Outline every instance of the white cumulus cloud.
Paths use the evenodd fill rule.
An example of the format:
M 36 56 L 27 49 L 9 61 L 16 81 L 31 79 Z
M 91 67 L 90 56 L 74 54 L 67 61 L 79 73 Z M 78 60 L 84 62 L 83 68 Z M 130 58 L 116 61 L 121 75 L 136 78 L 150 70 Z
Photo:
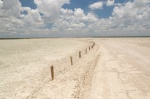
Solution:
M 0 6 L 1 10 L 0 11 L 0 16 L 6 16 L 7 17 L 12 16 L 16 17 L 20 15 L 21 6 L 21 2 L 20 4 L 19 0 L 12 0 L 14 1 L 10 0 L 4 0 L 2 4 L 2 0 L 0 3 L 1 8 Z
M 56 21 L 59 18 L 62 7 L 64 4 L 69 3 L 69 0 L 34 0 L 35 4 L 37 5 L 37 9 L 32 9 L 29 7 L 22 7 L 20 1 L 18 0 L 4 0 L 2 1 L 0 0 L 0 24 L 0 34 L 3 33 L 10 33 L 8 32 L 18 33 L 18 32 L 27 34 L 27 31 L 31 31 L 31 36 L 33 31 L 34 33 L 35 29 L 37 33 L 38 29 L 40 31 L 47 31 L 47 29 L 43 27 L 50 23 L 52 23 Z M 22 13 L 24 12 L 27 12 L 27 14 Z
M 58 33 L 68 35 L 72 33 L 81 33 L 78 35 L 83 35 L 81 34 L 88 35 L 130 35 L 134 34 L 143 35 L 148 34 L 150 30 L 150 1 L 148 0 L 136 0 L 120 4 L 114 4 L 114 1 L 100 2 L 95 3 L 90 5 L 89 8 L 93 10 L 88 12 L 87 10 L 86 13 L 83 9 L 79 8 L 75 8 L 74 10 L 61 8 L 64 4 L 69 3 L 69 0 L 34 0 L 35 4 L 37 5 L 37 9 L 32 9 L 29 7 L 22 7 L 20 1 L 18 0 L 6 0 L 2 1 L 0 0 L 0 36 L 3 36 L 5 32 L 7 36 L 8 35 L 11 35 L 18 34 L 25 35 L 32 35 L 30 36 L 36 35 L 37 32 L 39 36 L 44 34 L 46 35 L 50 35 L 54 35 Z M 105 3 L 106 6 L 110 6 L 114 5 L 113 12 L 112 10 L 112 15 L 108 18 L 101 18 L 94 14 L 94 9 L 101 9 Z M 26 14 L 24 13 L 22 12 L 26 12 Z
M 0 0 L 0 9 L 1 9 L 3 5 L 3 1 Z
M 38 8 L 39 12 L 43 14 L 42 19 L 46 22 L 54 22 L 59 17 L 61 9 L 64 4 L 69 3 L 69 0 L 34 0 L 34 1 L 37 6 L 37 10 Z
M 113 10 L 113 22 L 116 23 L 114 26 L 117 27 L 120 25 L 124 26 L 125 27 L 129 27 L 129 26 L 142 28 L 140 27 L 144 28 L 149 27 L 150 25 L 150 9 L 149 5 L 148 5 L 150 1 L 148 3 L 148 0 L 142 0 L 144 1 L 139 0 L 135 0 L 135 2 L 127 2 L 127 3 L 120 6 L 116 6 Z
M 88 7 L 93 10 L 96 9 L 101 9 L 103 6 L 103 2 L 97 2 L 92 4 Z
M 113 0 L 107 0 L 106 4 L 107 6 L 111 6 L 114 5 L 115 1 Z
M 148 33 L 150 29 L 150 11 L 149 2 L 146 0 L 144 1 L 136 0 L 133 2 L 129 2 L 122 4 L 115 5 L 114 10 L 113 8 L 112 16 L 108 18 L 99 18 L 95 15 L 91 13 L 85 14 L 85 12 L 81 9 L 79 8 L 74 10 L 74 11 L 66 9 L 62 9 L 62 14 L 60 19 L 56 23 L 58 24 L 55 24 L 55 30 L 57 27 L 57 30 L 61 31 L 62 27 L 64 32 L 68 32 L 68 28 L 72 33 L 74 32 L 87 33 L 87 34 L 90 33 L 101 34 L 105 35 L 106 32 L 106 34 L 123 35 L 129 35 L 136 34 L 136 33 L 140 35 L 143 30 L 144 33 Z

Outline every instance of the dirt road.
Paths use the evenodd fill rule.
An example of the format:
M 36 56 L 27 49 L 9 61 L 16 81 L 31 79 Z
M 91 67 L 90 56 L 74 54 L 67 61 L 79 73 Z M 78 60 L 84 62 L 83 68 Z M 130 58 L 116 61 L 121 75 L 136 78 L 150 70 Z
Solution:
M 100 58 L 95 68 L 94 72 L 91 86 L 89 91 L 87 91 L 87 97 L 84 98 L 87 99 L 150 99 L 150 40 L 148 37 L 147 39 L 141 38 L 133 38 L 127 39 L 123 38 L 121 39 L 117 38 L 112 39 L 108 38 L 110 39 L 102 39 L 92 40 L 94 41 L 98 44 L 100 48 L 99 47 Z

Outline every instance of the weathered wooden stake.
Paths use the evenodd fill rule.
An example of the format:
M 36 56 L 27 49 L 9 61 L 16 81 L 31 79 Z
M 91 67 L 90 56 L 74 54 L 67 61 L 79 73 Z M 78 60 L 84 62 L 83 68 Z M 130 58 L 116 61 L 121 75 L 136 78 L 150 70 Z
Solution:
M 94 42 L 93 47 L 94 49 L 95 44 Z
M 90 47 L 89 45 L 89 49 L 90 51 Z
M 87 49 L 85 49 L 85 53 L 87 54 Z
M 79 51 L 79 58 L 81 58 L 81 51 Z
M 71 65 L 73 65 L 73 60 L 71 55 L 70 59 L 71 61 Z
M 51 69 L 51 77 L 53 81 L 54 79 L 54 68 L 52 64 Z

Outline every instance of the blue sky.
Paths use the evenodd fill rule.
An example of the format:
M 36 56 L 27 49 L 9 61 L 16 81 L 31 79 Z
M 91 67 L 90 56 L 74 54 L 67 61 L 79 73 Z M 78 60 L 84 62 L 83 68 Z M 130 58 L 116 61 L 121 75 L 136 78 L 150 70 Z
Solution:
M 148 0 L 10 0 L 0 0 L 0 37 L 59 37 L 68 36 L 68 37 L 72 36 L 76 37 L 91 36 L 145 36 L 150 36 L 150 1 Z
M 91 4 L 99 1 L 106 2 L 106 0 L 70 0 L 70 4 L 64 4 L 62 7 L 66 9 L 70 9 L 74 10 L 76 8 L 80 8 L 84 10 L 86 14 L 87 13 L 90 11 L 89 6 Z M 94 13 L 100 17 L 101 18 L 107 18 L 112 15 L 112 13 L 114 6 L 108 6 L 104 5 L 103 8 L 104 9 L 98 9 L 92 12 Z M 35 3 L 34 4 L 34 0 L 20 0 L 21 3 L 23 7 L 29 7 L 33 9 L 36 9 L 37 7 Z M 124 3 L 130 1 L 128 0 L 115 0 L 115 3 Z
M 63 7 L 63 8 L 72 9 L 72 10 L 76 8 L 81 8 L 82 9 L 87 13 L 90 11 L 89 6 L 90 5 L 93 3 L 100 1 L 105 2 L 107 1 L 105 0 L 71 0 L 70 3 L 71 4 L 65 4 Z M 103 9 L 98 9 L 92 12 L 94 13 L 100 17 L 103 18 L 109 18 L 107 17 L 111 16 L 113 8 L 115 7 L 113 6 L 107 6 L 105 5 L 104 4 Z M 129 0 L 116 0 L 115 3 L 124 3 L 128 1 Z
M 29 7 L 33 9 L 36 9 L 37 7 L 35 3 L 34 4 L 34 0 L 19 0 L 21 3 L 23 7 Z

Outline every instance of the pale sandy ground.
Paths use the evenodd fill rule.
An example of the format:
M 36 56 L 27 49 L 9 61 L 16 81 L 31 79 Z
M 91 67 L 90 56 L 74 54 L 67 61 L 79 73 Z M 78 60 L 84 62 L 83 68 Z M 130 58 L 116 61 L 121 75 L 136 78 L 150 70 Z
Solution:
M 100 47 L 100 58 L 98 62 L 94 71 L 92 82 L 90 89 L 87 93 L 86 97 L 83 98 L 86 99 L 150 99 L 150 38 L 128 38 L 130 39 L 124 38 L 116 38 L 112 39 L 108 38 L 110 39 L 100 39 L 94 40 Z
M 150 38 L 95 38 L 97 39 L 92 38 L 90 39 L 51 39 L 31 40 L 25 41 L 21 40 L 9 41 L 0 41 L 0 99 L 150 99 Z M 50 66 L 54 65 L 55 74 L 55 78 L 52 82 L 50 74 Z M 85 53 L 85 49 L 92 45 L 94 43 L 88 41 L 94 41 L 96 44 L 94 48 Z M 82 58 L 78 59 L 78 51 L 82 51 Z M 71 67 L 69 57 L 73 56 L 73 64 Z
M 0 40 L 0 99 L 26 99 L 26 97 L 30 96 L 33 92 L 43 84 L 44 84 L 44 80 L 46 81 L 51 79 L 50 72 L 50 66 L 52 65 L 56 66 L 55 64 L 57 63 L 58 70 L 56 70 L 56 75 L 58 71 L 62 69 L 60 68 L 64 68 L 62 64 L 60 63 L 68 61 L 70 56 L 75 54 L 77 51 L 81 50 L 90 44 L 86 42 L 82 41 L 76 41 L 73 39 L 20 39 L 18 40 Z

